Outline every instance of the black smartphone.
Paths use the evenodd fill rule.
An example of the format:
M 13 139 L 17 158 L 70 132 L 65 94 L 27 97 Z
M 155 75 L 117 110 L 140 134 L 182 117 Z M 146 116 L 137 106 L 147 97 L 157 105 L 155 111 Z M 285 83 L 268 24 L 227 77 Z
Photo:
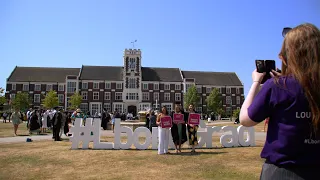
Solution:
M 256 60 L 256 64 L 257 72 L 262 73 L 264 73 L 265 71 L 266 74 L 263 79 L 261 83 L 262 84 L 266 81 L 271 78 L 270 72 L 272 71 L 270 70 L 276 70 L 276 65 L 274 60 Z

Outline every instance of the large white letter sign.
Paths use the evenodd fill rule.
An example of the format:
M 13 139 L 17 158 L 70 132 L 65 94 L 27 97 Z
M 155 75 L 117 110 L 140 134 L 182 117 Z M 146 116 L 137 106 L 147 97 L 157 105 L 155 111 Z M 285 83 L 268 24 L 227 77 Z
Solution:
M 142 150 L 147 149 L 150 145 L 152 141 L 151 134 L 150 130 L 146 128 L 142 127 L 137 127 L 139 128 L 136 128 L 133 134 L 133 140 L 134 146 L 138 149 Z M 139 139 L 140 132 L 141 133 L 145 133 L 146 137 L 145 139 L 145 143 L 144 144 L 140 144 Z
M 223 126 L 222 129 L 222 131 L 227 132 L 225 131 L 229 131 L 232 133 L 230 134 L 226 134 L 221 136 L 220 141 L 221 145 L 224 147 L 233 147 L 238 146 L 239 141 L 238 138 L 239 138 L 238 136 L 237 129 L 231 126 Z M 229 140 L 230 138 L 230 142 Z
M 121 119 L 115 119 L 114 138 L 114 149 L 128 149 L 132 146 L 133 142 L 133 132 L 131 128 L 125 126 L 123 127 L 120 126 L 120 123 Z M 127 142 L 125 143 L 121 143 L 121 133 L 126 133 L 127 138 Z
M 130 128 L 125 126 L 121 127 L 120 123 L 120 119 L 115 119 L 115 126 L 114 143 L 110 142 L 100 142 L 101 123 L 101 119 L 95 118 L 94 123 L 92 118 L 87 118 L 86 123 L 86 127 L 82 125 L 83 120 L 80 118 L 76 118 L 74 126 L 72 126 L 69 133 L 71 133 L 70 141 L 72 141 L 71 149 L 78 149 L 81 141 L 82 143 L 82 149 L 89 149 L 89 142 L 93 142 L 93 149 L 130 149 L 133 144 L 136 148 L 141 150 L 148 149 L 151 144 L 153 149 L 158 149 L 158 127 L 152 127 L 152 134 L 149 129 L 144 127 L 139 127 L 134 131 Z M 215 133 L 220 133 L 221 129 L 224 133 L 220 138 L 220 142 L 223 147 L 251 146 L 255 146 L 255 132 L 253 127 L 248 127 L 240 126 L 236 128 L 232 126 L 223 126 L 222 128 L 218 126 L 207 127 L 204 121 L 200 121 L 198 132 L 199 139 L 197 148 L 213 148 L 212 139 L 212 135 Z M 127 141 L 126 143 L 121 143 L 121 133 L 126 133 Z M 173 143 L 171 134 L 170 132 L 169 139 L 169 148 L 172 149 L 174 148 L 174 143 Z M 146 138 L 144 143 L 140 144 L 139 138 L 143 133 Z M 246 133 L 246 139 L 244 138 Z
M 247 128 L 249 127 L 239 126 L 237 129 L 237 130 L 239 137 L 239 145 L 242 146 L 246 147 L 249 146 L 255 146 L 255 132 L 253 127 Z M 247 131 L 247 137 L 245 141 L 244 138 L 244 134 L 247 129 L 248 133 Z

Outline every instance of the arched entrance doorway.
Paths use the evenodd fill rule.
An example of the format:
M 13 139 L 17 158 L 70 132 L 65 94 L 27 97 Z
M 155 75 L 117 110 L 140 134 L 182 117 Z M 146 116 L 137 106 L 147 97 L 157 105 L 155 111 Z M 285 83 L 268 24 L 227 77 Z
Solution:
M 129 106 L 128 107 L 128 113 L 132 113 L 134 117 L 137 115 L 137 107 L 133 105 Z

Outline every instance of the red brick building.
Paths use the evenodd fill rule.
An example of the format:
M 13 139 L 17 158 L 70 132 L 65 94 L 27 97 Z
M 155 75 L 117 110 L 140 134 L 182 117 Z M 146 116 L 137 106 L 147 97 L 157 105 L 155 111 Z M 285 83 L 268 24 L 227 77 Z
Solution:
M 163 105 L 167 106 L 169 110 L 172 110 L 175 103 L 183 103 L 183 95 L 191 85 L 195 84 L 201 97 L 196 109 L 201 112 L 206 112 L 206 98 L 210 93 L 213 88 L 218 88 L 221 94 L 224 108 L 228 113 L 235 109 L 240 108 L 244 100 L 243 85 L 235 72 L 212 72 L 190 71 L 184 71 L 177 68 L 165 68 L 145 67 L 141 66 L 141 59 L 142 55 L 140 49 L 125 49 L 123 57 L 123 66 L 83 66 L 80 68 L 59 68 L 37 67 L 15 67 L 11 74 L 7 79 L 6 95 L 7 99 L 14 98 L 15 94 L 19 92 L 27 92 L 33 100 L 33 106 L 40 107 L 45 94 L 52 89 L 57 91 L 60 104 L 64 108 L 68 107 L 70 96 L 75 92 L 80 92 L 83 98 L 81 109 L 90 113 L 101 112 L 104 107 L 111 111 L 117 109 L 122 112 L 136 112 L 148 108 L 158 108 Z

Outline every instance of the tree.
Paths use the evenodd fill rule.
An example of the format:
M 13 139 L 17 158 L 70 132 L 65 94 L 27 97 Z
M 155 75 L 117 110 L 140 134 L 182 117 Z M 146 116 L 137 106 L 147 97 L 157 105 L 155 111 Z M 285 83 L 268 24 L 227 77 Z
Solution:
M 212 90 L 210 94 L 206 100 L 207 104 L 207 108 L 211 111 L 215 113 L 217 113 L 217 110 L 222 108 L 222 102 L 219 91 L 219 90 L 215 88 L 213 89 Z
M 4 95 L 3 96 L 4 90 L 3 88 L 0 88 L 0 105 L 4 105 L 2 104 L 6 103 L 6 99 Z
M 26 110 L 28 107 L 29 109 L 29 107 L 31 100 L 28 93 L 20 92 L 18 93 L 17 93 L 15 97 L 11 102 L 12 107 L 15 109 L 20 109 L 22 111 Z
M 200 97 L 198 94 L 197 89 L 195 85 L 192 85 L 187 91 L 185 95 L 184 96 L 184 105 L 186 109 L 187 109 L 190 104 L 194 105 L 196 108 L 198 101 L 199 103 Z
M 43 106 L 46 108 L 51 109 L 59 105 L 59 101 L 58 99 L 57 92 L 56 92 L 52 90 L 50 90 L 46 95 L 44 99 L 43 100 Z
M 80 105 L 82 101 L 82 97 L 79 93 L 75 93 L 70 97 L 71 109 L 75 109 L 79 108 Z
M 233 116 L 234 118 L 238 118 L 240 113 L 240 109 L 235 110 L 233 112 Z

